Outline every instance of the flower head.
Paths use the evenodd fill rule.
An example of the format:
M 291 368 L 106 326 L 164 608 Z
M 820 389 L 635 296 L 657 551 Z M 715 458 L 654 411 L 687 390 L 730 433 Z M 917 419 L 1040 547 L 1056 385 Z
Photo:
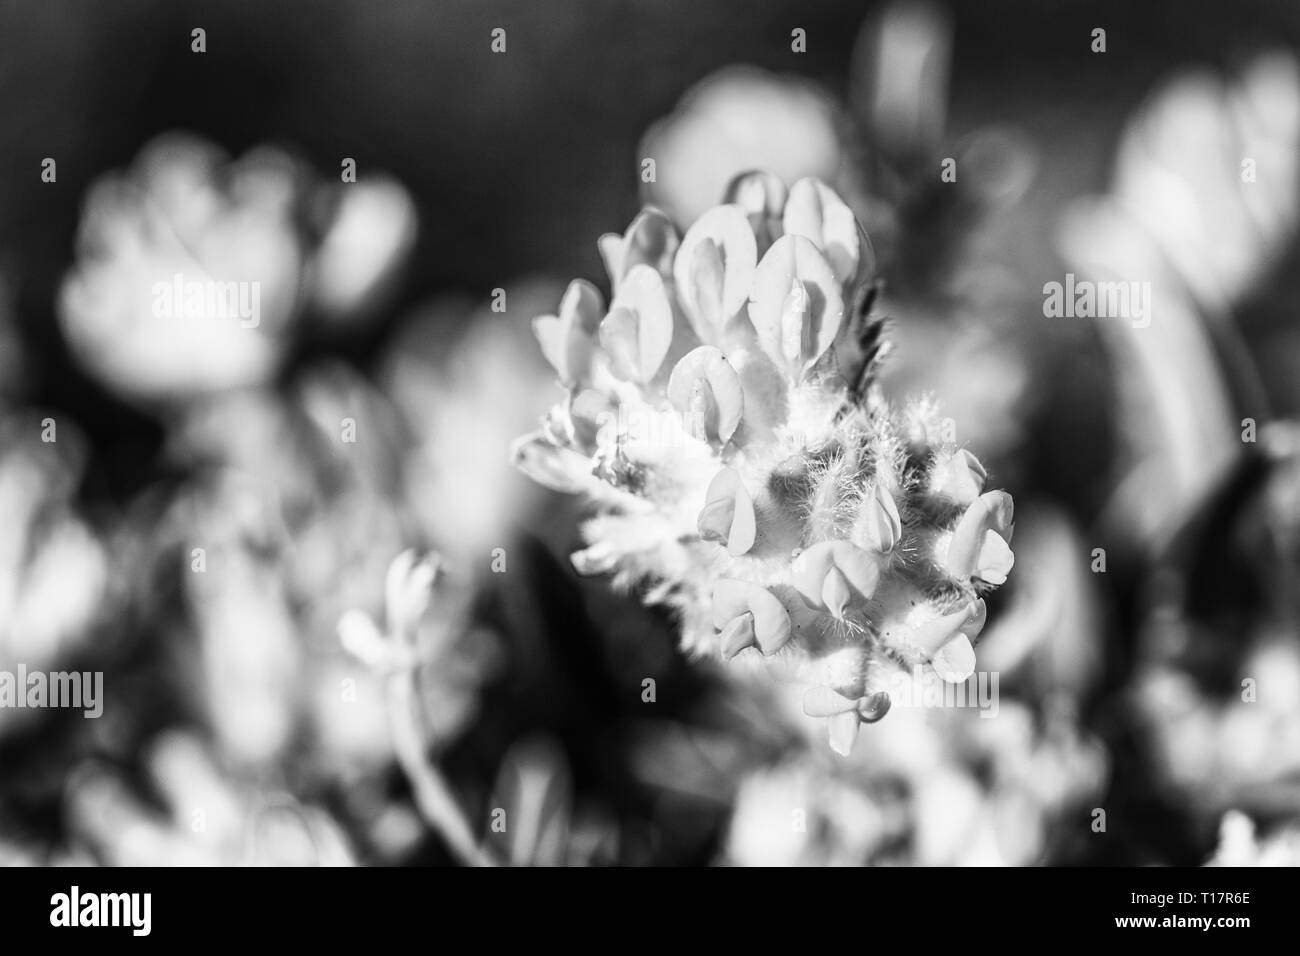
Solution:
M 944 431 L 932 402 L 892 407 L 875 383 L 875 364 L 884 353 L 872 246 L 847 205 L 823 182 L 805 178 L 788 189 L 771 175 L 750 172 L 726 190 L 731 201 L 707 211 L 679 237 L 668 217 L 648 207 L 624 234 L 601 240 L 613 294 L 607 310 L 594 286 L 577 279 L 555 315 L 536 320 L 535 332 L 566 393 L 536 432 L 517 440 L 514 457 L 526 474 L 560 491 L 586 495 L 595 511 L 582 530 L 589 547 L 572 557 L 582 573 L 612 573 L 617 586 L 643 585 L 647 601 L 666 603 L 680 612 L 684 649 L 746 665 L 760 660 L 780 675 L 808 684 L 803 710 L 827 721 L 832 747 L 847 753 L 861 725 L 884 718 L 891 704 L 884 682 L 897 668 L 929 663 L 946 681 L 964 681 L 975 669 L 973 645 L 986 619 L 983 591 L 1004 582 L 1011 567 L 1012 500 L 1005 492 L 984 490 L 986 472 L 971 453 L 936 438 Z

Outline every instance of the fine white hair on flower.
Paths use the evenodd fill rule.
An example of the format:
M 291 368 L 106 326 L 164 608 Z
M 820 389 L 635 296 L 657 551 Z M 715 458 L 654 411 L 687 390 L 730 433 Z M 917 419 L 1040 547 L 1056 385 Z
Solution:
M 559 491 L 584 495 L 593 514 L 582 528 L 587 547 L 572 557 L 579 572 L 609 574 L 616 588 L 643 586 L 645 599 L 676 610 L 685 651 L 727 660 L 744 672 L 758 668 L 805 685 L 803 712 L 826 723 L 832 748 L 847 755 L 862 725 L 885 718 L 891 704 L 883 676 L 905 667 L 927 666 L 946 682 L 964 682 L 976 669 L 974 645 L 988 614 L 981 594 L 1005 581 L 1013 565 L 1011 495 L 985 490 L 986 472 L 972 452 L 956 445 L 935 403 L 924 396 L 896 407 L 886 400 L 876 379 L 883 330 L 872 246 L 850 209 L 829 186 L 812 178 L 786 185 L 766 172 L 742 173 L 725 192 L 730 201 L 705 212 L 680 237 L 666 215 L 647 206 L 624 234 L 601 238 L 612 294 L 608 304 L 593 284 L 575 279 L 553 315 L 536 319 L 533 330 L 565 393 L 537 431 L 516 441 L 512 457 L 528 476 Z

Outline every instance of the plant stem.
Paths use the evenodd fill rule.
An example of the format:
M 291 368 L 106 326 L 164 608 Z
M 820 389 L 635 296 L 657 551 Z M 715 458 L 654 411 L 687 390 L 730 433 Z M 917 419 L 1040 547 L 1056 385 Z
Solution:
M 397 758 L 412 788 L 417 807 L 426 821 L 443 839 L 448 847 L 461 862 L 470 866 L 493 866 L 496 862 L 479 844 L 470 825 L 445 779 L 435 764 L 426 758 L 425 739 L 419 714 L 416 682 L 417 668 L 409 667 L 389 678 L 389 701 L 390 721 Z

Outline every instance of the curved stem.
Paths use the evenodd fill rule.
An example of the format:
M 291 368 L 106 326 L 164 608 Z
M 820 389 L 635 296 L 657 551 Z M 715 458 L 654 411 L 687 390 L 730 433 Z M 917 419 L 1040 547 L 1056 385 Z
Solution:
M 473 830 L 445 779 L 435 764 L 426 759 L 425 738 L 417 707 L 416 668 L 408 667 L 389 678 L 389 714 L 396 756 L 412 788 L 417 807 L 426 821 L 443 839 L 449 848 L 462 863 L 471 866 L 494 866 L 496 861 L 478 844 Z

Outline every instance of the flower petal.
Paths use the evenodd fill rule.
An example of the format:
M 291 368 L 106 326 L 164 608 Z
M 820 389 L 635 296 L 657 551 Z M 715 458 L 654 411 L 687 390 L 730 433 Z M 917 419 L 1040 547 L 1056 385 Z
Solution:
M 599 237 L 598 247 L 610 278 L 611 287 L 616 293 L 629 273 L 638 265 L 647 265 L 663 276 L 670 275 L 678 243 L 676 231 L 670 219 L 661 211 L 651 206 L 645 206 L 622 235 L 608 234 Z
M 914 647 L 928 658 L 932 657 L 942 647 L 965 629 L 981 612 L 979 602 L 973 601 L 954 611 L 936 616 L 929 621 L 900 630 L 895 637 Z
M 986 540 L 986 532 L 993 531 L 1005 544 L 1009 541 L 1013 525 L 1013 502 L 1010 495 L 1002 491 L 985 492 L 969 506 L 958 523 L 949 543 L 945 564 L 950 573 L 956 578 L 968 578 L 981 570 L 981 559 L 985 562 L 983 569 L 995 575 L 1000 573 L 1003 581 L 1010 568 L 1010 548 L 1002 550 Z
M 931 475 L 930 490 L 932 494 L 946 497 L 961 505 L 970 505 L 982 492 L 987 476 L 986 471 L 975 456 L 966 449 L 959 449 L 951 454 L 939 456 Z
M 597 333 L 603 311 L 603 300 L 594 286 L 583 280 L 573 280 L 560 303 L 559 315 L 544 315 L 533 320 L 533 329 L 544 356 L 556 371 L 562 384 L 571 388 L 589 379 L 591 360 L 595 350 Z
M 988 530 L 984 534 L 976 561 L 976 566 L 972 576 L 990 584 L 999 585 L 1004 584 L 1014 564 L 1014 554 L 1004 538 L 993 530 Z
M 793 631 L 788 611 L 776 596 L 766 589 L 756 587 L 750 594 L 750 609 L 754 616 L 755 636 L 763 655 L 769 655 L 781 649 L 791 639 Z
M 672 310 L 659 272 L 645 265 L 636 265 L 628 272 L 619 287 L 608 314 L 601 323 L 599 330 L 601 344 L 611 359 L 611 370 L 623 379 L 644 384 L 651 380 L 662 364 L 671 345 L 673 330 Z
M 591 576 L 608 573 L 618 564 L 619 554 L 605 542 L 599 542 L 584 549 L 575 552 L 570 555 L 570 562 L 577 573 L 583 576 Z
M 931 663 L 937 673 L 946 683 L 962 683 L 975 672 L 976 660 L 974 649 L 969 638 L 964 634 L 959 632 L 956 636 L 943 645 L 931 658 Z
M 757 248 L 754 233 L 743 209 L 737 205 L 722 205 L 709 210 L 691 226 L 682 241 L 674 260 L 674 279 L 688 318 L 700 339 L 707 344 L 720 343 L 727 322 L 745 307 L 757 262 Z
M 716 584 L 712 601 L 712 616 L 716 628 L 722 633 L 723 657 L 728 660 L 749 646 L 756 644 L 763 654 L 774 654 L 789 642 L 791 633 L 790 616 L 776 596 L 761 585 L 724 578 Z M 736 624 L 742 618 L 744 623 Z
M 565 493 L 575 493 L 588 489 L 595 480 L 592 476 L 592 464 L 588 458 L 572 450 L 556 445 L 542 432 L 536 432 L 521 437 L 514 442 L 510 452 L 512 463 L 531 479 L 553 490 Z
M 756 518 L 752 501 L 735 469 L 725 468 L 712 481 L 706 493 L 706 503 L 699 516 L 697 524 L 701 538 L 722 542 L 732 556 L 747 553 L 753 545 L 756 537 Z
M 832 567 L 827 573 L 822 585 L 821 594 L 822 603 L 837 620 L 843 620 L 846 612 L 852 601 L 853 593 L 843 573 L 837 567 Z
M 432 587 L 438 571 L 438 560 L 436 555 L 427 555 L 420 559 L 413 550 L 407 549 L 398 555 L 390 564 L 385 580 L 386 620 L 390 634 L 410 635 L 432 600 Z
M 782 233 L 781 220 L 788 193 L 784 184 L 777 175 L 765 171 L 748 171 L 735 176 L 727 188 L 723 202 L 739 205 L 744 211 L 756 236 L 758 251 L 761 255 Z
M 382 634 L 373 620 L 368 614 L 357 609 L 350 609 L 343 614 L 337 624 L 337 631 L 343 648 L 355 658 L 372 667 L 379 668 L 388 664 L 394 656 L 394 644 Z
M 602 321 L 599 332 L 601 346 L 609 356 L 611 373 L 626 381 L 640 381 L 642 364 L 640 356 L 639 316 L 634 309 L 614 306 Z
M 830 265 L 811 240 L 801 236 L 784 236 L 775 241 L 756 267 L 749 306 L 749 315 L 762 349 L 777 365 L 793 377 L 801 377 L 829 348 L 843 320 L 844 306 L 841 290 Z
M 631 224 L 625 235 L 625 247 L 623 263 L 623 278 L 628 277 L 637 266 L 644 265 L 653 269 L 661 276 L 666 277 L 670 275 L 679 240 L 675 228 L 667 215 L 655 207 L 645 206 Z
M 802 699 L 802 710 L 808 716 L 816 718 L 828 717 L 857 710 L 859 703 L 858 699 L 847 697 L 822 684 L 808 688 Z
M 715 587 L 713 594 L 712 612 L 714 627 L 725 631 L 738 616 L 748 615 L 751 620 L 753 641 L 764 655 L 770 655 L 786 644 L 792 636 L 792 625 L 787 611 L 778 598 L 761 585 L 724 578 Z
M 715 585 L 712 596 L 712 616 L 713 626 L 717 629 L 722 629 L 736 617 L 749 611 L 749 590 L 752 586 L 747 582 L 731 579 L 722 579 Z
M 623 266 L 626 244 L 623 236 L 616 233 L 606 233 L 597 238 L 597 246 L 610 281 L 610 287 L 615 290 L 624 272 Z
M 858 702 L 858 713 L 863 723 L 873 723 L 878 721 L 886 715 L 892 706 L 892 700 L 889 694 L 883 690 L 870 695 Z
M 807 237 L 825 254 L 839 283 L 846 283 L 857 274 L 861 257 L 860 229 L 852 211 L 837 194 L 818 179 L 810 177 L 799 180 L 792 186 L 784 209 L 783 226 L 785 235 L 797 235 Z
M 743 650 L 756 644 L 756 640 L 753 614 L 746 612 L 734 618 L 723 628 L 720 636 L 721 652 L 724 660 L 730 661 Z
M 893 496 L 881 481 L 877 481 L 869 494 L 865 496 L 854 531 L 853 539 L 864 548 L 886 554 L 894 549 L 902 534 L 901 521 Z
M 961 632 L 973 641 L 982 632 L 987 620 L 987 605 L 983 599 L 976 599 L 974 603 L 974 609 L 970 611 L 968 619 L 960 628 Z
M 862 721 L 858 712 L 856 710 L 831 717 L 828 721 L 828 738 L 831 749 L 838 754 L 847 757 L 851 752 Z
M 701 438 L 724 443 L 731 438 L 739 424 L 743 412 L 744 396 L 739 376 L 720 350 L 710 346 L 701 346 L 688 353 L 674 366 L 667 387 L 667 396 L 671 404 L 687 418 L 687 432 Z
M 827 608 L 841 616 L 846 606 L 842 586 L 846 585 L 862 599 L 872 598 L 878 583 L 880 571 L 877 560 L 870 554 L 847 541 L 830 541 L 817 543 L 802 551 L 793 564 L 793 585 L 812 607 Z M 832 572 L 837 572 L 839 578 L 833 579 L 828 591 L 827 579 L 832 576 Z M 834 604 L 828 603 L 828 596 Z

